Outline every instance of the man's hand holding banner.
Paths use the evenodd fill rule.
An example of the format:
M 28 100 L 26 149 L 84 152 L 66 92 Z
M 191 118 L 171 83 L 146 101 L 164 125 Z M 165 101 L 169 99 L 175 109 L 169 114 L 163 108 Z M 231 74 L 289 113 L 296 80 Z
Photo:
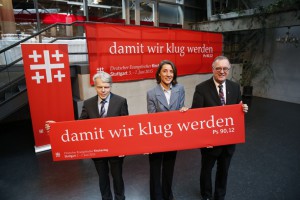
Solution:
M 191 109 L 186 112 L 182 112 L 176 111 L 118 117 L 104 118 L 84 120 L 59 122 L 51 124 L 50 137 L 54 161 L 92 158 L 97 157 L 106 157 L 124 155 L 129 155 L 188 149 L 229 144 L 244 143 L 245 139 L 244 116 L 242 109 L 242 104 L 225 106 L 193 109 Z

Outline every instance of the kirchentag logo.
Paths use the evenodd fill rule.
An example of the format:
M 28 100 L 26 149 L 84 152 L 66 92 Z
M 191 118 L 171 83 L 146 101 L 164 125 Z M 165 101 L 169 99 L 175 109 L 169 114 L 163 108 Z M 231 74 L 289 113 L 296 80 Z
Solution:
M 39 129 L 38 131 L 41 135 L 42 133 L 43 135 L 44 131 L 43 129 Z
M 44 79 L 48 83 L 52 83 L 56 78 L 58 82 L 62 82 L 62 79 L 66 77 L 66 75 L 62 73 L 63 72 L 59 69 L 64 69 L 65 66 L 64 63 L 51 63 L 50 57 L 55 58 L 56 62 L 60 62 L 60 60 L 64 55 L 59 52 L 59 50 L 55 50 L 55 53 L 50 53 L 49 50 L 43 50 L 42 54 L 38 54 L 37 50 L 33 50 L 32 54 L 28 55 L 29 59 L 33 59 L 33 62 L 36 63 L 41 59 L 43 59 L 43 64 L 31 64 L 30 66 L 30 70 L 35 71 L 35 75 L 30 78 L 35 81 L 36 81 L 37 84 L 41 84 L 41 83 Z
M 99 67 L 96 69 L 97 73 L 103 72 L 104 71 L 104 67 Z
M 60 152 L 56 152 L 55 155 L 57 158 L 61 157 L 61 153 Z

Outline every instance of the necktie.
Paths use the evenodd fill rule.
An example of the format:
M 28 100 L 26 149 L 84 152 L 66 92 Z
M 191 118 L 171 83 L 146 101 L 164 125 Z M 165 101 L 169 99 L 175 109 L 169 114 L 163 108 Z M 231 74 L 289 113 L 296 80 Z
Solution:
M 99 115 L 100 113 L 100 118 L 105 117 L 104 115 L 105 113 L 105 106 L 106 100 L 102 100 L 100 104 L 101 104 L 100 112 Z
M 219 87 L 219 95 L 221 102 L 222 105 L 225 105 L 225 102 L 223 90 L 223 85 L 220 84 L 218 87 Z

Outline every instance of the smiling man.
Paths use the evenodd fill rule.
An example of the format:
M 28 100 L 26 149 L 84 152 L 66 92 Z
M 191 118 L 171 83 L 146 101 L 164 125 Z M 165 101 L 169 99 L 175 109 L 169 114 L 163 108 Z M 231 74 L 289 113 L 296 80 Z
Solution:
M 117 95 L 111 92 L 112 82 L 112 77 L 108 73 L 101 71 L 93 76 L 94 86 L 97 93 L 98 94 L 84 101 L 84 102 L 80 119 L 87 119 L 108 117 L 121 116 L 128 115 L 128 107 L 126 98 Z M 99 183 L 101 195 L 103 200 L 125 200 L 125 194 L 124 183 L 122 175 L 122 170 L 124 157 L 113 157 L 97 158 L 93 158 L 94 163 L 99 176 Z M 110 187 L 110 181 L 109 172 L 110 171 L 113 179 L 114 199 Z
M 237 104 L 242 103 L 241 98 L 240 86 L 236 83 L 229 80 L 227 80 L 231 66 L 229 61 L 227 57 L 223 56 L 217 56 L 212 63 L 213 77 L 197 85 L 195 90 L 193 99 L 192 108 L 196 108 L 218 106 L 223 106 L 233 104 Z M 215 200 L 224 200 L 225 198 L 228 172 L 230 164 L 231 159 L 235 150 L 235 146 L 234 144 L 228 145 L 212 147 L 202 148 L 201 151 L 202 158 L 201 163 L 200 186 L 201 193 L 202 199 L 209 200 L 214 199 Z M 217 161 L 217 169 L 215 183 L 214 198 L 213 198 L 212 185 L 212 169 Z M 242 108 L 245 113 L 248 111 L 248 106 L 243 103 Z

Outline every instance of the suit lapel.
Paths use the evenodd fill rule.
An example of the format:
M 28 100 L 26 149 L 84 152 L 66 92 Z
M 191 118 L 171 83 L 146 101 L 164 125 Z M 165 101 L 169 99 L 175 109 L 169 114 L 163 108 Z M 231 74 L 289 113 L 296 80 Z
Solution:
M 110 93 L 109 106 L 108 104 L 107 116 L 111 116 L 111 114 L 113 109 L 113 105 L 115 105 L 115 101 L 114 94 L 112 93 Z
M 100 116 L 98 105 L 98 95 L 96 95 L 93 100 L 93 107 L 94 107 L 97 109 L 93 109 L 94 114 L 98 119 Z
M 226 81 L 226 104 L 234 104 L 230 101 L 233 100 L 233 90 L 234 92 L 232 85 L 229 81 Z
M 155 89 L 155 94 L 158 101 L 168 110 L 169 110 L 169 107 L 164 93 L 160 85 L 158 84 Z
M 220 98 L 218 94 L 218 92 L 215 85 L 213 78 L 211 78 L 209 84 L 210 89 L 208 90 L 210 91 L 214 101 L 216 102 L 216 105 L 222 105 L 221 102 Z
M 173 87 L 171 91 L 171 94 L 169 108 L 173 107 L 172 106 L 176 101 L 179 97 L 179 91 L 178 87 L 174 86 Z

